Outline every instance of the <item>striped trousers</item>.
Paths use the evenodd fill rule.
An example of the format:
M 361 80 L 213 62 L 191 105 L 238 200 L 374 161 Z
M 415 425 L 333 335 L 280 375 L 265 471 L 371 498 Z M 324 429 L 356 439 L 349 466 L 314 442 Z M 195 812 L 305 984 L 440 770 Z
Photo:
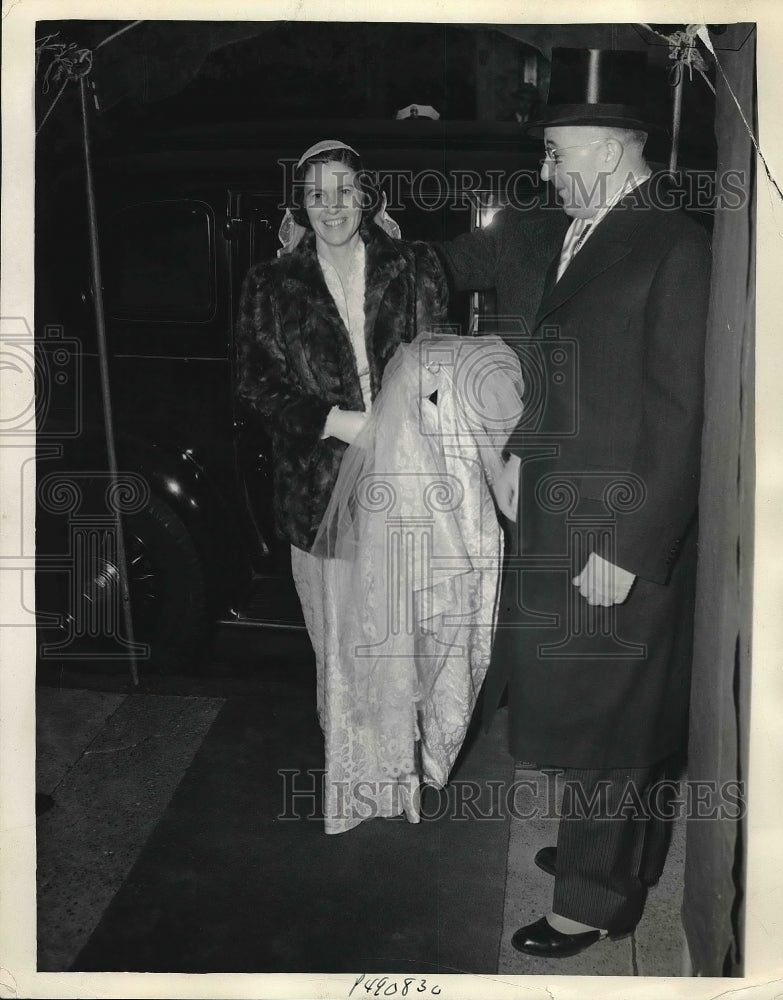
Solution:
M 671 809 L 681 765 L 671 759 L 649 767 L 614 769 L 565 769 L 563 797 L 558 834 L 553 909 L 555 913 L 600 928 L 612 930 L 634 927 L 642 915 L 648 888 L 658 880 L 663 870 L 672 830 Z

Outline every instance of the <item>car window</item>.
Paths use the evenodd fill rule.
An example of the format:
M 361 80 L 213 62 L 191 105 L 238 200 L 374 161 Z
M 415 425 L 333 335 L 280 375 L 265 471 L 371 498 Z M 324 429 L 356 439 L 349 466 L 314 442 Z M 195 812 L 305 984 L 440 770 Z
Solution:
M 215 301 L 213 222 L 210 207 L 204 203 L 188 201 L 145 202 L 127 207 L 112 216 L 103 234 L 105 257 L 104 285 L 108 312 L 113 318 L 146 321 L 208 321 L 214 313 Z

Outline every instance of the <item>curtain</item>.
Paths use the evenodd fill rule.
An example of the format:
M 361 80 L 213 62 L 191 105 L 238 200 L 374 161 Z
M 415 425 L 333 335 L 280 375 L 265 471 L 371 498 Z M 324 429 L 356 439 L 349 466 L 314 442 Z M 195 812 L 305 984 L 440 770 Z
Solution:
M 716 132 L 718 147 L 717 178 L 725 177 L 728 171 L 743 171 L 744 204 L 737 208 L 726 207 L 716 210 L 713 240 L 713 278 L 706 351 L 706 384 L 700 502 L 700 544 L 691 707 L 688 777 L 691 781 L 730 782 L 746 780 L 749 708 L 753 518 L 754 277 L 755 273 L 753 147 L 728 85 L 734 93 L 750 126 L 754 128 L 755 34 L 750 24 L 731 25 L 717 54 L 726 78 L 717 72 Z M 744 819 L 727 816 L 711 820 L 687 819 L 683 921 L 694 973 L 707 976 L 743 975 L 743 892 L 746 825 Z

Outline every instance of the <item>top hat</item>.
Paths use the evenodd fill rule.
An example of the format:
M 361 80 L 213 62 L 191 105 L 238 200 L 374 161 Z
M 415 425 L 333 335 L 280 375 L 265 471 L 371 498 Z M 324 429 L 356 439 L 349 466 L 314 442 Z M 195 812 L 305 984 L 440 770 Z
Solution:
M 548 103 L 534 119 L 525 126 L 526 133 L 541 138 L 546 127 L 565 126 L 602 126 L 652 132 L 666 131 L 649 106 L 649 93 L 654 90 L 647 67 L 647 53 L 640 51 L 556 48 L 552 52 L 551 82 Z

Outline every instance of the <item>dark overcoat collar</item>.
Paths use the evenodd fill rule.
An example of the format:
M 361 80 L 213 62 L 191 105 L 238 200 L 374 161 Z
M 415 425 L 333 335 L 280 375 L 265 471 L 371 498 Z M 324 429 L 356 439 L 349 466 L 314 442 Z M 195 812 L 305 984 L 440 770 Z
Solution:
M 536 326 L 540 325 L 550 314 L 559 308 L 587 284 L 626 257 L 631 252 L 633 236 L 645 216 L 651 209 L 642 202 L 640 207 L 639 195 L 644 193 L 646 182 L 629 192 L 615 207 L 609 211 L 583 248 L 575 255 L 560 280 L 555 283 L 559 260 L 559 253 L 553 261 L 547 274 L 544 293 L 536 318 Z

